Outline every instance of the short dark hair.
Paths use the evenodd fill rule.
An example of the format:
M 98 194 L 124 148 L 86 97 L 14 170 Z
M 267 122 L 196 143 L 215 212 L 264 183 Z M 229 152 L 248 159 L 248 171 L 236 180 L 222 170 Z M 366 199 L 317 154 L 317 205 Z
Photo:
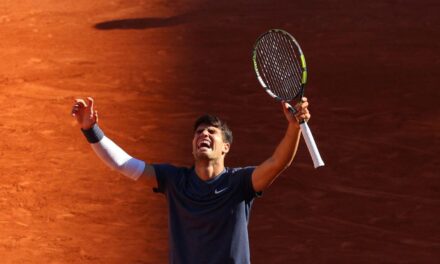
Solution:
M 230 144 L 232 144 L 233 138 L 232 132 L 226 123 L 218 117 L 213 115 L 208 114 L 204 114 L 206 115 L 201 116 L 195 121 L 194 126 L 194 132 L 201 125 L 203 124 L 211 126 L 218 128 L 222 131 L 224 141 Z

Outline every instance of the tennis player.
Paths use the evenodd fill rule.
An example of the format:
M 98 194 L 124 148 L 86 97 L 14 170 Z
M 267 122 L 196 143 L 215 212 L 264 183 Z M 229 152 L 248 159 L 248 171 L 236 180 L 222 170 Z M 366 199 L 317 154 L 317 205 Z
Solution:
M 205 115 L 197 119 L 194 125 L 194 133 L 192 144 L 194 163 L 192 167 L 178 167 L 168 164 L 150 164 L 129 155 L 105 135 L 98 125 L 98 115 L 94 108 L 94 100 L 89 96 L 87 99 L 76 99 L 72 111 L 92 148 L 99 158 L 111 168 L 134 180 L 142 178 L 147 180 L 155 192 L 164 194 L 167 200 L 169 215 L 169 262 L 173 264 L 243 264 L 250 263 L 250 254 L 247 228 L 252 204 L 255 197 L 259 196 L 292 162 L 299 144 L 300 134 L 299 121 L 310 119 L 307 98 L 302 98 L 302 103 L 296 106 L 298 113 L 293 116 L 288 110 L 286 103 L 282 103 L 284 113 L 288 123 L 287 131 L 271 156 L 260 165 L 240 168 L 225 167 L 224 160 L 230 149 L 233 140 L 232 133 L 225 122 L 215 116 Z

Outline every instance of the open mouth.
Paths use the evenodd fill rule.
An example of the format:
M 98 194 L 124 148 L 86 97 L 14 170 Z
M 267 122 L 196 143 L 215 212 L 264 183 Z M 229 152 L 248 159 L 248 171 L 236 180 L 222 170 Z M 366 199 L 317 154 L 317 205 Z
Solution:
M 205 139 L 206 140 L 202 140 L 198 142 L 197 147 L 199 149 L 211 149 L 211 143 L 210 141 Z

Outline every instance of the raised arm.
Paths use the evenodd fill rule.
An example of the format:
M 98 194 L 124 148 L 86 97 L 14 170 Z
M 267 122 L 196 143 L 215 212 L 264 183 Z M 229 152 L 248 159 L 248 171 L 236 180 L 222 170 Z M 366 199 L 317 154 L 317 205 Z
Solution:
M 283 138 L 276 148 L 272 156 L 256 167 L 252 175 L 252 183 L 255 191 L 262 191 L 271 185 L 271 184 L 292 162 L 295 156 L 298 147 L 300 136 L 300 131 L 299 120 L 306 120 L 310 119 L 310 114 L 308 110 L 308 105 L 307 98 L 303 97 L 301 103 L 295 107 L 298 110 L 297 114 L 293 115 L 289 112 L 287 104 L 283 102 L 282 105 L 284 113 L 288 122 L 288 127 Z
M 105 136 L 103 132 L 98 125 L 98 114 L 94 107 L 94 99 L 88 96 L 87 101 L 80 99 L 76 99 L 72 111 L 72 116 L 76 117 L 78 123 L 82 131 L 91 145 L 92 148 L 99 158 L 110 168 L 117 171 L 130 178 L 136 180 L 142 176 L 149 181 L 153 181 L 150 179 L 155 179 L 155 172 L 153 167 L 145 163 L 145 162 L 132 157 L 128 154 L 111 140 Z

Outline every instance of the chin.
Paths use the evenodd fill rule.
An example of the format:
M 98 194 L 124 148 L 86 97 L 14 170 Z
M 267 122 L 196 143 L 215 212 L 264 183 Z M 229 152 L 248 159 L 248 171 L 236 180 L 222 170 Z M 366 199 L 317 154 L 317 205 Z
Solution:
M 210 154 L 211 153 L 205 152 L 196 152 L 195 156 L 194 154 L 196 160 L 211 160 L 212 158 Z

